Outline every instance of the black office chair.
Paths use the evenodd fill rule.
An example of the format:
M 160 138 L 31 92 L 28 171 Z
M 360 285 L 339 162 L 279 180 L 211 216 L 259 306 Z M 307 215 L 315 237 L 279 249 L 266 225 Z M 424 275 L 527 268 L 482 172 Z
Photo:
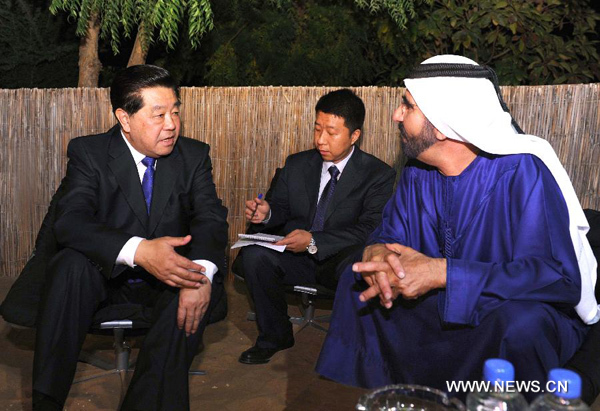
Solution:
M 327 333 L 327 329 L 318 323 L 329 323 L 330 315 L 315 316 L 316 303 L 318 299 L 327 299 L 332 300 L 335 296 L 335 291 L 321 284 L 308 284 L 306 285 L 289 285 L 285 286 L 286 292 L 300 297 L 300 304 L 298 305 L 301 315 L 290 317 L 290 322 L 302 326 L 294 332 L 296 334 L 308 327 L 312 327 Z M 232 267 L 234 278 L 242 282 L 245 282 L 243 275 L 240 275 L 241 271 L 240 260 L 236 259 Z M 256 321 L 256 314 L 253 310 L 249 310 L 246 316 L 247 321 Z M 248 295 L 248 297 L 250 304 L 253 303 Z
M 119 406 L 125 395 L 127 388 L 126 378 L 128 373 L 134 370 L 134 364 L 130 360 L 131 348 L 125 338 L 125 331 L 133 329 L 133 320 L 113 320 L 94 325 L 90 332 L 95 333 L 105 334 L 101 331 L 112 331 L 114 339 L 113 345 L 115 358 L 113 364 L 98 356 L 93 352 L 82 350 L 78 360 L 106 371 L 89 376 L 84 376 L 77 378 L 73 381 L 73 385 L 111 375 L 118 374 L 120 378 L 120 391 Z
M 124 395 L 126 373 L 133 371 L 134 362 L 130 361 L 131 348 L 126 339 L 126 335 L 131 336 L 144 335 L 151 326 L 150 317 L 152 309 L 136 304 L 118 304 L 101 308 L 94 316 L 93 323 L 89 331 L 90 334 L 105 335 L 113 335 L 114 361 L 107 361 L 97 354 L 95 350 L 91 351 L 82 350 L 78 360 L 106 371 L 95 375 L 76 378 L 72 384 L 76 384 L 114 374 L 119 374 L 121 378 L 121 390 Z
M 43 294 L 45 283 L 46 266 L 59 249 L 53 233 L 53 226 L 56 215 L 56 206 L 59 200 L 64 193 L 64 187 L 62 182 L 52 199 L 37 236 L 34 251 L 17 279 L 13 284 L 6 297 L 0 306 L 0 313 L 8 324 L 16 328 L 36 328 L 38 306 Z M 100 309 L 94 316 L 94 321 L 89 333 L 96 334 L 113 334 L 114 362 L 107 361 L 92 352 L 81 351 L 79 360 L 106 371 L 95 375 L 76 378 L 72 384 L 76 384 L 114 374 L 119 374 L 121 378 L 121 402 L 127 387 L 125 383 L 127 373 L 133 371 L 134 364 L 130 359 L 131 348 L 125 339 L 126 335 L 144 335 L 151 326 L 151 309 L 138 304 L 115 304 Z M 213 309 L 209 320 L 209 324 L 225 319 L 227 312 L 227 300 L 224 291 L 221 299 Z M 206 371 L 191 370 L 189 375 L 205 375 Z

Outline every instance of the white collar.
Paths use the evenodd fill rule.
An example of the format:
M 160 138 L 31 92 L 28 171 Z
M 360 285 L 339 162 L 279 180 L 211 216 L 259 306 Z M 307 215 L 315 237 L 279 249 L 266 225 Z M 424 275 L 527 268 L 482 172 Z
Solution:
M 350 153 L 343 159 L 337 163 L 336 163 L 329 161 L 324 161 L 323 163 L 322 170 L 322 174 L 328 173 L 329 168 L 334 164 L 339 171 L 341 175 L 348 162 L 352 155 L 354 151 L 354 145 L 352 145 L 352 148 Z
M 133 147 L 125 136 L 122 130 L 120 130 L 121 135 L 126 144 L 130 151 L 133 157 L 134 161 L 136 165 L 140 163 L 146 156 L 143 154 L 139 152 Z

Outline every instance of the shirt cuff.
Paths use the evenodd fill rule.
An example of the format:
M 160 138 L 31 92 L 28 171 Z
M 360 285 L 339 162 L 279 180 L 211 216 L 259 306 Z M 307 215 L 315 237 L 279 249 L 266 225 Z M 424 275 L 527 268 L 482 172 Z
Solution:
M 271 210 L 269 209 L 268 213 L 265 219 L 262 219 L 264 220 L 259 223 L 261 224 L 267 224 L 271 218 L 272 214 L 271 215 Z
M 203 266 L 206 270 L 203 274 L 206 276 L 211 283 L 212 285 L 214 275 L 215 275 L 218 270 L 218 269 L 215 264 L 210 261 L 201 259 L 192 261 L 195 263 Z
M 125 244 L 118 255 L 116 260 L 116 264 L 126 265 L 133 268 L 137 265 L 134 262 L 135 254 L 139 245 L 145 238 L 134 236 L 129 239 Z

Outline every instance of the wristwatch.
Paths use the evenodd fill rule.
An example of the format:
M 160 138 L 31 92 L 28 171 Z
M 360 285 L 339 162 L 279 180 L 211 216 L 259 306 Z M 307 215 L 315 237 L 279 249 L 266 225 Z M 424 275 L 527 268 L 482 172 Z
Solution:
M 318 250 L 317 246 L 315 242 L 314 237 L 311 236 L 310 242 L 309 243 L 307 247 L 307 252 L 312 255 L 316 254 Z

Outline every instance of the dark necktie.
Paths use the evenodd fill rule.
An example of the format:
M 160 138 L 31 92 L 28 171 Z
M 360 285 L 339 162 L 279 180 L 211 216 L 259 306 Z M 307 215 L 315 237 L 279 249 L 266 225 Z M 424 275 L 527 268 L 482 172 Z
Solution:
M 142 181 L 142 188 L 146 203 L 148 215 L 150 212 L 150 208 L 152 197 L 153 184 L 154 174 L 154 166 L 156 159 L 149 157 L 145 157 L 141 162 L 146 167 L 146 171 L 144 173 Z M 133 277 L 128 279 L 127 282 L 130 284 L 135 284 L 143 282 L 144 280 L 140 278 Z
M 142 160 L 142 164 L 146 166 L 146 170 L 143 176 L 142 185 L 142 189 L 146 202 L 148 215 L 150 213 L 150 209 L 152 197 L 153 184 L 154 176 L 154 164 L 156 160 L 150 157 L 146 157 Z
M 333 196 L 337 182 L 338 177 L 340 172 L 334 164 L 328 170 L 331 176 L 330 180 L 325 187 L 318 202 L 316 211 L 310 231 L 313 232 L 322 231 L 324 226 L 324 221 L 327 207 Z

